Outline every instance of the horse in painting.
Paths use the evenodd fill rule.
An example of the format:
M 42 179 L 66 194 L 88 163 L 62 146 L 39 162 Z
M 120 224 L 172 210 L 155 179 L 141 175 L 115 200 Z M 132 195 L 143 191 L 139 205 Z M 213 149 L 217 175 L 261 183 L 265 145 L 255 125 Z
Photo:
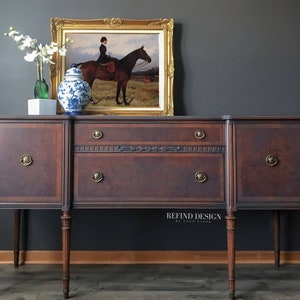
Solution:
M 95 61 L 89 61 L 82 63 L 75 64 L 76 67 L 80 66 L 83 78 L 89 85 L 91 89 L 95 79 L 98 79 L 106 81 L 117 81 L 117 86 L 116 97 L 115 99 L 117 104 L 123 104 L 127 105 L 131 104 L 126 100 L 126 90 L 127 84 L 131 77 L 132 71 L 138 59 L 144 60 L 145 62 L 150 63 L 151 59 L 147 53 L 142 45 L 142 47 L 135 50 L 125 56 L 121 59 L 114 59 L 113 61 L 103 64 L 101 64 Z M 121 90 L 123 95 L 123 102 L 119 102 L 119 98 Z M 93 104 L 95 102 L 92 100 Z

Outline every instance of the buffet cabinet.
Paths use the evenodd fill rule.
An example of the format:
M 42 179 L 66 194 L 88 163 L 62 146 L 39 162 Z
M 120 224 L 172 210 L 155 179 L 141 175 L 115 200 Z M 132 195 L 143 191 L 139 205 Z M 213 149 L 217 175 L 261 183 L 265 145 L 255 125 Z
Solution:
M 235 235 L 237 212 L 241 210 L 257 210 L 266 209 L 278 212 L 284 209 L 300 209 L 300 175 L 298 164 L 300 157 L 300 143 L 298 137 L 300 126 L 300 117 L 261 117 L 235 118 L 228 116 L 217 118 L 179 117 L 126 117 L 104 116 L 32 116 L 21 118 L 4 117 L 0 119 L 0 137 L 1 147 L 0 164 L 2 171 L 0 175 L 0 209 L 14 209 L 18 220 L 18 210 L 23 209 L 61 209 L 63 268 L 63 294 L 65 299 L 69 297 L 71 211 L 76 209 L 129 208 L 181 208 L 222 209 L 226 210 L 226 220 L 228 248 L 228 290 L 230 299 L 235 299 Z M 275 259 L 279 265 L 280 252 L 278 234 L 275 245 Z M 15 247 L 15 266 L 18 262 L 18 247 Z

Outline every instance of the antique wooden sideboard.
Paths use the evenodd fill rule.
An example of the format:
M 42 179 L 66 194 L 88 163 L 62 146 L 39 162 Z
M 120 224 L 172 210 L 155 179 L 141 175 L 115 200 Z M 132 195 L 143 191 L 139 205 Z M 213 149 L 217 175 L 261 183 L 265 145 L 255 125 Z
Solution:
M 15 209 L 17 225 L 20 209 L 61 209 L 63 268 L 63 294 L 65 299 L 69 297 L 71 211 L 75 209 L 128 208 L 186 208 L 223 209 L 227 211 L 226 217 L 228 256 L 228 290 L 230 299 L 235 299 L 235 238 L 236 216 L 238 210 L 267 210 L 300 209 L 300 175 L 298 164 L 300 157 L 300 117 L 258 117 L 236 118 L 225 116 L 219 118 L 175 117 L 68 116 L 59 115 L 49 117 L 45 116 L 7 117 L 0 118 L 0 141 L 1 145 L 0 162 L 0 209 Z M 275 259 L 279 265 L 280 250 L 278 238 L 276 238 Z M 15 250 L 15 265 L 18 264 L 18 245 Z M 14 238 L 18 242 L 18 232 Z

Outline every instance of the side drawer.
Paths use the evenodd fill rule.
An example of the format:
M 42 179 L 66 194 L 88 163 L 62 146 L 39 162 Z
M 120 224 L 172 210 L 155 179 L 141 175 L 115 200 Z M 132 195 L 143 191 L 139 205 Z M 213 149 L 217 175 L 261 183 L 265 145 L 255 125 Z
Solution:
M 135 123 L 137 124 L 125 123 L 122 124 L 118 123 L 113 124 L 109 123 L 93 123 L 83 124 L 81 123 L 75 124 L 75 134 L 74 139 L 75 145 L 79 145 L 120 144 L 139 144 L 143 145 L 148 144 L 187 144 L 210 145 L 221 145 L 224 143 L 223 132 L 223 125 L 220 123 L 204 123 L 198 122 L 188 123 L 184 122 L 168 123 L 149 122 L 147 123 Z
M 17 203 L 25 206 L 29 206 L 33 204 L 41 204 L 43 207 L 50 206 L 60 207 L 62 199 L 62 179 L 63 157 L 63 135 L 62 124 L 57 123 L 53 124 L 36 123 L 32 124 L 24 123 L 0 123 L 0 142 L 1 146 L 0 155 L 0 206 L 6 206 L 13 205 Z
M 194 207 L 206 205 L 224 207 L 224 166 L 222 154 L 204 154 L 186 153 L 182 154 L 174 153 L 119 153 L 115 154 L 107 153 L 98 154 L 90 153 L 77 153 L 75 157 L 75 171 L 73 207 L 152 207 L 157 208 L 169 206 L 174 207 Z

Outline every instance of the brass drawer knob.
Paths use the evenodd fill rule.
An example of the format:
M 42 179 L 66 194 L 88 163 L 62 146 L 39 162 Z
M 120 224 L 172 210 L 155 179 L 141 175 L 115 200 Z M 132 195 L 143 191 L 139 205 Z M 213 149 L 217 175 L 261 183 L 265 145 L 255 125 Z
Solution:
M 33 162 L 33 160 L 31 156 L 27 154 L 23 154 L 20 159 L 20 163 L 24 166 L 30 166 Z
M 207 179 L 207 174 L 205 172 L 199 171 L 195 173 L 195 180 L 200 183 L 204 183 Z
M 268 155 L 265 160 L 266 164 L 269 166 L 276 166 L 279 162 L 279 160 L 276 156 L 272 155 Z
M 103 132 L 100 130 L 94 130 L 92 134 L 93 138 L 96 139 L 101 139 L 103 136 Z
M 101 172 L 96 171 L 92 173 L 91 179 L 96 183 L 97 183 L 101 182 L 104 178 L 104 176 L 102 172 Z
M 205 138 L 206 136 L 206 134 L 204 130 L 201 130 L 199 129 L 195 131 L 195 135 L 196 139 L 200 139 L 201 140 Z

